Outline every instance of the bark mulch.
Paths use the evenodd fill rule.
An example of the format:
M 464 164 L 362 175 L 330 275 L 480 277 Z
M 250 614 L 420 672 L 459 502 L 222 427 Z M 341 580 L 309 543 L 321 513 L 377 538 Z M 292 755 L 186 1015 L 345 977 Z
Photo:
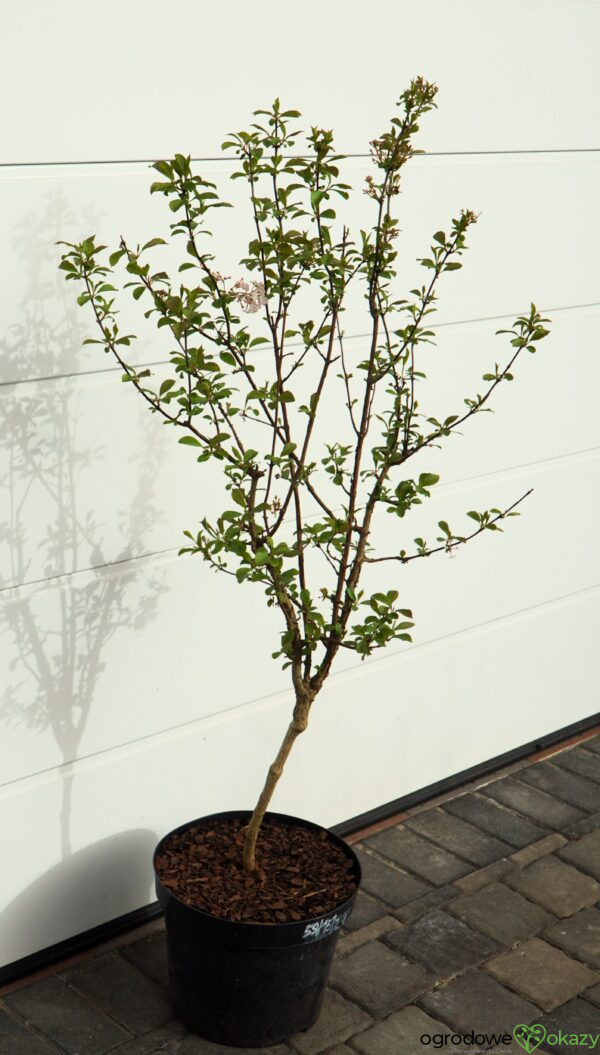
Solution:
M 166 841 L 156 859 L 156 868 L 163 885 L 186 904 L 232 921 L 266 924 L 296 922 L 325 914 L 343 903 L 354 893 L 356 886 L 351 859 L 327 838 L 327 833 L 296 826 L 286 826 L 273 822 L 264 822 L 259 834 L 256 849 L 256 872 L 247 875 L 242 868 L 242 850 L 246 826 L 239 818 L 214 821 L 209 827 L 195 826 L 173 835 Z

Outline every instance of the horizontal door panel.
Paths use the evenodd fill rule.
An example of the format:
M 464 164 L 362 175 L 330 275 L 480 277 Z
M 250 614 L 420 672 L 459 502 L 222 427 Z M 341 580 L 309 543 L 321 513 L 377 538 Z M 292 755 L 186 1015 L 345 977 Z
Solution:
M 130 385 L 121 384 L 120 370 L 107 373 L 0 388 L 0 421 L 5 442 L 0 453 L 0 495 L 7 514 L 7 528 L 0 540 L 0 587 L 21 585 L 164 551 L 174 552 L 185 543 L 184 530 L 196 531 L 204 515 L 212 518 L 231 505 L 219 463 L 197 464 L 195 449 L 179 446 L 179 429 L 164 427 Z M 600 360 L 591 352 L 598 340 L 600 313 L 564 312 L 553 314 L 550 334 L 534 357 L 524 353 L 514 369 L 515 381 L 498 386 L 488 405 L 496 412 L 477 414 L 437 449 L 425 449 L 406 464 L 402 474 L 410 478 L 421 472 L 436 472 L 445 485 L 576 454 L 599 446 L 595 393 L 600 386 Z M 442 420 L 467 409 L 462 401 L 489 387 L 480 377 L 498 361 L 504 365 L 513 351 L 506 337 L 494 336 L 494 330 L 510 324 L 510 319 L 439 328 L 437 346 L 424 345 L 416 365 L 428 375 L 416 388 L 421 414 Z M 336 367 L 326 390 L 309 454 L 320 463 L 327 442 L 355 443 L 345 403 L 347 398 Z M 315 371 L 299 370 L 296 403 L 288 406 L 298 436 L 303 437 L 307 418 L 294 412 L 317 386 Z M 269 430 L 248 420 L 240 424 L 246 443 L 266 454 Z M 343 496 L 320 467 L 313 478 L 329 504 L 338 507 Z M 346 340 L 347 365 L 353 370 L 365 354 L 362 337 Z M 268 357 L 265 352 L 256 356 L 256 379 L 267 377 Z M 158 388 L 168 369 L 159 365 L 149 382 Z M 373 444 L 379 441 L 380 425 L 373 419 L 370 435 Z M 319 512 L 310 499 L 305 506 L 308 516 Z M 279 483 L 274 492 L 283 500 L 286 489 Z M 358 383 L 352 393 L 358 397 L 363 389 Z M 412 532 L 413 513 L 405 521 Z M 387 406 L 385 396 L 376 408 Z
M 598 590 L 492 625 L 333 676 L 312 711 L 310 728 L 295 746 L 272 803 L 273 808 L 332 826 L 594 713 L 598 705 Z M 282 696 L 267 703 L 213 719 L 0 789 L 0 837 L 4 845 L 20 846 L 20 853 L 9 855 L 4 873 L 0 928 L 1 961 L 5 964 L 153 901 L 151 853 L 160 835 L 186 820 L 224 809 L 251 808 L 289 717 L 289 699 Z
M 108 0 L 92 15 L 74 0 L 59 0 L 59 19 L 40 0 L 30 0 L 7 11 L 3 28 L 3 96 L 12 100 L 4 121 L 1 159 L 4 163 L 137 159 L 183 150 L 214 158 L 226 133 L 249 125 L 251 110 L 265 108 L 279 95 L 284 106 L 301 109 L 308 125 L 334 129 L 340 149 L 366 154 L 369 142 L 383 130 L 400 94 L 418 73 L 440 84 L 439 112 L 426 115 L 422 146 L 437 151 L 519 150 L 597 147 L 598 103 L 596 68 L 600 13 L 593 0 L 507 0 L 501 11 L 470 0 L 430 0 L 426 14 L 416 4 L 375 0 L 367 7 L 356 0 L 305 1 L 301 13 L 271 0 L 262 0 L 259 11 L 237 0 L 225 7 L 199 5 L 185 0 L 167 17 L 159 0 Z
M 231 576 L 213 574 L 199 557 L 133 562 L 3 594 L 1 647 L 8 669 L 2 713 L 2 778 L 4 783 L 174 729 L 225 712 L 235 722 L 254 701 L 266 701 L 275 693 L 290 699 L 290 674 L 271 658 L 284 628 L 280 611 L 266 606 L 260 584 L 240 587 Z M 413 645 L 392 643 L 384 655 L 416 654 L 429 643 L 453 637 L 585 592 L 600 583 L 600 567 L 595 546 L 580 543 L 584 524 L 586 538 L 593 539 L 600 533 L 600 510 L 597 503 L 600 459 L 591 454 L 465 483 L 438 487 L 411 519 L 411 525 L 381 512 L 373 533 L 378 556 L 417 552 L 412 538 L 419 535 L 433 548 L 440 533 L 437 522 L 445 518 L 457 536 L 477 529 L 465 513 L 492 507 L 506 508 L 532 486 L 535 493 L 522 505 L 523 517 L 506 520 L 504 534 L 487 532 L 449 554 L 444 552 L 402 564 L 392 561 L 367 565 L 360 584 L 368 596 L 376 590 L 399 589 L 399 604 L 414 612 Z M 306 574 L 316 593 L 321 586 L 334 587 L 325 561 L 309 554 Z M 377 652 L 364 665 L 355 654 L 342 650 L 334 668 L 341 672 L 376 665 L 385 653 Z
M 434 325 L 519 314 L 533 300 L 541 310 L 598 304 L 597 274 L 600 263 L 600 223 L 593 208 L 600 164 L 591 154 L 450 159 L 416 158 L 407 169 L 401 196 L 397 199 L 400 234 L 393 290 L 400 298 L 432 278 L 416 261 L 428 253 L 434 231 L 449 230 L 450 220 L 466 207 L 482 213 L 476 226 L 470 230 L 462 274 L 443 274 L 438 291 L 437 314 L 427 320 Z M 82 172 L 44 169 L 37 177 L 0 180 L 0 225 L 3 232 L 0 261 L 5 309 L 0 327 L 0 382 L 62 376 L 112 368 L 116 361 L 96 346 L 81 347 L 85 337 L 97 337 L 92 311 L 74 304 L 79 287 L 57 270 L 61 252 L 57 240 L 76 242 L 94 231 L 100 244 L 117 247 L 121 234 L 134 246 L 156 236 L 167 237 L 170 217 L 166 202 L 148 194 L 151 177 L 146 166 L 121 167 L 112 173 L 97 166 Z M 237 207 L 217 211 L 210 250 L 216 255 L 212 266 L 231 278 L 250 277 L 238 263 L 254 233 L 245 184 L 228 178 L 232 168 L 212 165 L 202 169 L 206 177 L 217 180 L 222 196 Z M 120 333 L 137 335 L 125 357 L 133 364 L 165 361 L 176 345 L 172 336 L 145 318 L 146 296 L 135 304 L 127 290 L 116 297 Z M 357 238 L 374 223 L 373 201 L 361 193 L 368 167 L 365 161 L 348 162 L 344 174 L 354 191 L 339 211 L 339 236 L 344 222 Z M 370 329 L 364 282 L 356 277 L 349 286 L 341 327 L 347 335 L 368 335 Z M 177 266 L 186 259 L 183 239 L 174 239 L 173 245 L 148 251 L 152 268 L 168 270 L 177 286 Z M 312 318 L 319 323 L 323 315 L 318 289 L 303 290 L 294 304 L 290 325 Z M 269 333 L 260 313 L 239 315 L 253 336 Z M 407 323 L 405 314 L 389 317 L 390 330 Z M 115 274 L 120 285 L 130 278 L 121 266 Z M 197 281 L 194 271 L 183 274 L 190 285 Z

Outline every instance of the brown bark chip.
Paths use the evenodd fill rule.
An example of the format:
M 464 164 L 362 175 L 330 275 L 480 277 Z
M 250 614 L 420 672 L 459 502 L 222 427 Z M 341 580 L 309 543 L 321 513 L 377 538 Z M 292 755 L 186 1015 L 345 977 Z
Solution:
M 353 864 L 340 848 L 331 842 L 325 832 L 266 821 L 260 830 L 256 848 L 256 871 L 250 875 L 243 871 L 242 854 L 246 826 L 238 818 L 218 820 L 206 827 L 196 826 L 174 834 L 165 842 L 156 858 L 156 870 L 163 885 L 185 904 L 204 910 L 214 916 L 239 922 L 256 923 L 288 923 L 316 917 L 331 911 L 352 896 L 356 888 L 356 880 L 352 872 Z

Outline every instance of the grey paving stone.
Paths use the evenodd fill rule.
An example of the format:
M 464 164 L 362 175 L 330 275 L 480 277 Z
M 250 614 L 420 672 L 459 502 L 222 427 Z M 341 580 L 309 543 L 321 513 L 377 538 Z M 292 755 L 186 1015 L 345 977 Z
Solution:
M 394 908 L 400 907 L 410 901 L 422 896 L 431 890 L 430 886 L 398 869 L 390 866 L 362 850 L 355 847 L 355 851 L 359 858 L 362 870 L 362 884 L 363 888 Z
M 372 1024 L 372 1018 L 362 1010 L 329 987 L 326 991 L 322 1010 L 315 1025 L 305 1032 L 292 1037 L 289 1042 L 291 1047 L 302 1055 L 317 1055 L 335 1044 L 341 1043 Z
M 448 1031 L 446 1027 L 415 1006 L 409 1006 L 391 1015 L 383 1021 L 377 1023 L 352 1039 L 353 1048 L 363 1055 L 391 1055 L 391 1053 L 405 1054 L 429 1050 L 432 1045 L 424 1046 L 420 1038 L 425 1035 L 430 1037 Z
M 479 963 L 499 950 L 499 945 L 488 937 L 474 931 L 463 922 L 441 910 L 434 910 L 413 923 L 386 934 L 383 939 L 390 948 L 401 953 L 411 960 L 420 964 L 439 978 L 448 978 L 467 968 Z
M 480 790 L 480 794 L 506 805 L 530 818 L 545 827 L 554 830 L 561 829 L 578 821 L 585 815 L 583 811 L 514 778 L 506 777 L 491 783 Z
M 536 861 L 522 871 L 510 873 L 505 879 L 506 883 L 527 898 L 541 905 L 558 917 L 567 917 L 585 907 L 592 905 L 600 896 L 600 887 L 596 881 L 551 854 Z
M 529 819 L 488 798 L 474 794 L 466 794 L 451 800 L 444 805 L 444 809 L 497 837 L 515 848 L 521 848 L 539 840 L 547 834 L 547 830 L 537 825 Z
M 367 844 L 417 876 L 435 885 L 447 884 L 470 871 L 472 866 L 406 828 L 394 827 L 378 833 L 366 840 Z
M 559 767 L 546 762 L 540 762 L 527 767 L 519 772 L 519 776 L 522 781 L 567 803 L 583 811 L 591 813 L 597 812 L 600 806 L 600 787 L 582 778 Z
M 113 1050 L 116 1055 L 160 1055 L 181 1055 L 183 1042 L 188 1035 L 182 1025 L 175 1020 L 168 1024 L 129 1041 Z
M 493 882 L 500 879 L 505 875 L 514 869 L 513 854 L 509 859 L 504 858 L 500 859 L 485 867 L 477 870 L 459 879 L 453 884 L 457 890 L 463 893 L 472 893 Z
M 423 969 L 407 961 L 379 941 L 375 941 L 361 947 L 347 957 L 334 961 L 330 983 L 347 997 L 362 1007 L 375 1018 L 382 1018 L 412 1002 L 415 997 L 432 986 L 435 982 Z
M 584 742 L 585 749 L 592 751 L 600 755 L 600 736 L 597 736 Z
M 598 908 L 591 907 L 582 910 L 568 919 L 555 923 L 544 931 L 543 937 L 575 958 L 583 961 L 596 969 L 600 969 L 600 912 Z
M 590 1001 L 596 1005 L 600 1007 L 600 982 L 598 984 L 586 990 L 581 994 L 583 998 Z
M 564 835 L 571 839 L 593 831 L 600 828 L 600 812 L 586 816 L 573 824 L 567 826 L 562 829 Z
M 361 945 L 380 937 L 384 933 L 388 932 L 395 927 L 397 928 L 401 927 L 401 923 L 391 915 L 387 915 L 380 918 L 354 932 L 343 934 L 339 939 L 336 948 L 336 956 L 340 957 L 344 956 L 353 951 Z
M 516 942 L 533 936 L 555 921 L 543 908 L 525 899 L 519 894 L 501 883 L 493 883 L 470 895 L 466 895 L 455 900 L 449 907 L 449 911 L 473 928 L 487 935 L 502 945 L 511 946 Z
M 0 1006 L 0 1052 L 10 1055 L 56 1055 L 56 1048 L 40 1038 L 4 1009 Z
M 350 932 L 357 930 L 373 922 L 383 916 L 388 912 L 388 907 L 367 894 L 366 892 L 359 890 L 351 916 L 346 922 L 343 929 Z
M 118 953 L 149 978 L 166 988 L 169 986 L 166 935 L 162 930 L 141 939 L 119 947 Z
M 439 807 L 417 815 L 406 822 L 407 826 L 475 865 L 483 866 L 508 855 L 513 848 L 479 829 L 448 813 Z
M 586 1047 L 575 1046 L 564 1042 L 564 1037 L 571 1038 L 575 1035 L 579 1039 L 581 1034 L 591 1034 L 594 1038 L 600 1031 L 600 1010 L 584 1000 L 578 998 L 570 1001 L 566 1004 L 549 1015 L 542 1017 L 539 1021 L 546 1031 L 546 1037 L 544 1041 L 544 1047 L 550 1052 L 562 1055 L 572 1055 L 573 1052 L 588 1051 L 592 1050 L 586 1042 Z M 563 1040 L 559 1040 L 561 1033 Z M 556 1043 L 551 1042 L 556 1039 Z
M 4 997 L 5 1004 L 18 1013 L 21 1017 L 35 1026 L 70 1055 L 102 1055 L 131 1036 L 128 1032 L 94 1007 L 57 976 L 36 982 Z
M 458 896 L 458 890 L 452 885 L 446 885 L 428 894 L 397 909 L 394 914 L 404 922 L 412 922 L 431 910 L 435 908 L 439 908 L 447 904 Z
M 419 1004 L 430 1014 L 449 1024 L 452 1028 L 464 1033 L 472 1029 L 482 1032 L 504 1034 L 510 1031 L 513 1024 L 522 1023 L 529 1024 L 539 1019 L 540 1011 L 534 1004 L 509 991 L 488 975 L 474 969 L 468 971 L 419 999 Z
M 171 1048 L 167 1046 L 165 1055 L 240 1055 L 240 1051 L 247 1055 L 290 1055 L 291 1049 L 286 1044 L 257 1048 L 240 1048 L 227 1045 L 220 1045 L 191 1034 L 187 1034 L 180 1040 L 175 1042 L 175 1046 Z M 164 1055 L 163 1049 L 159 1048 L 151 1055 Z M 119 1049 L 117 1055 L 121 1055 Z
M 554 832 L 537 842 L 529 845 L 511 855 L 511 860 L 517 869 L 521 869 L 530 864 L 537 859 L 552 853 L 560 849 L 567 844 L 568 840 L 565 836 L 558 832 Z
M 595 830 L 569 843 L 560 849 L 558 856 L 595 878 L 600 882 L 600 828 Z
M 174 1016 L 165 989 L 149 978 L 116 952 L 114 951 L 88 958 L 78 965 L 63 972 L 58 976 L 135 1035 L 145 1033 L 169 1022 Z
M 589 969 L 539 938 L 533 938 L 519 946 L 490 960 L 485 966 L 486 970 L 501 983 L 505 984 L 547 1011 L 551 1011 L 576 996 L 584 989 L 594 984 L 599 977 Z
M 551 758 L 554 764 L 559 766 L 596 783 L 600 783 L 600 755 L 587 750 L 583 747 L 576 747 Z
M 326 1049 L 324 1055 L 356 1055 L 355 1049 L 350 1047 L 345 1044 L 340 1044 Z

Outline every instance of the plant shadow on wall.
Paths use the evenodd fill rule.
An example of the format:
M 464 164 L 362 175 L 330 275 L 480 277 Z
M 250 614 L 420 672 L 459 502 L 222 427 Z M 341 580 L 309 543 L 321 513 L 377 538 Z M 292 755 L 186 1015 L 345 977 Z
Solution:
M 73 867 L 71 836 L 71 813 L 77 760 L 100 682 L 106 673 L 105 650 L 114 639 L 124 648 L 128 633 L 135 633 L 155 617 L 159 596 L 166 590 L 161 573 L 130 559 L 145 551 L 144 536 L 160 516 L 154 488 L 162 450 L 156 431 L 142 423 L 143 444 L 129 466 L 136 483 L 134 490 L 114 498 L 120 507 L 116 521 L 103 526 L 92 507 L 99 492 L 111 495 L 119 483 L 110 477 L 110 461 L 103 462 L 106 447 L 86 435 L 85 395 L 97 379 L 77 377 L 82 334 L 57 280 L 55 235 L 66 224 L 82 220 L 72 216 L 62 192 L 49 196 L 42 209 L 25 216 L 8 251 L 28 277 L 18 322 L 0 336 L 0 353 L 7 381 L 0 392 L 0 417 L 4 439 L 0 483 L 6 515 L 0 528 L 0 629 L 4 654 L 10 657 L 0 710 L 1 721 L 13 729 L 19 726 L 43 733 L 50 729 L 58 748 L 61 780 L 60 853 L 81 881 L 81 867 Z M 127 858 L 139 856 L 145 865 L 153 833 L 140 831 L 127 839 Z M 28 774 L 56 766 L 55 751 L 28 758 Z M 100 844 L 83 851 L 98 872 Z M 29 384 L 9 383 L 14 378 L 41 378 Z M 62 874 L 62 899 L 69 900 L 64 884 L 68 868 Z M 57 906 L 46 904 L 46 913 Z

